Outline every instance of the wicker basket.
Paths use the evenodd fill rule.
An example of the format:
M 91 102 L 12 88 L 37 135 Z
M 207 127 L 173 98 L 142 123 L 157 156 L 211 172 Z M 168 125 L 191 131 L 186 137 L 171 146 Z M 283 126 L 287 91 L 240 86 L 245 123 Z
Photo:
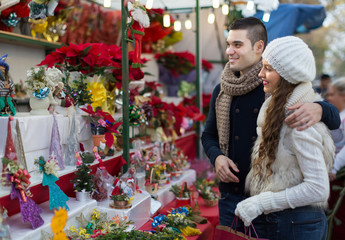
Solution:
M 159 188 L 159 184 L 157 183 L 152 183 L 153 174 L 154 168 L 152 168 L 151 171 L 150 175 L 149 182 L 148 184 L 145 184 L 145 190 L 151 194 L 155 194 L 158 190 Z
M 207 199 L 203 199 L 206 206 L 208 206 L 212 207 L 217 205 L 218 203 L 218 199 L 211 200 Z

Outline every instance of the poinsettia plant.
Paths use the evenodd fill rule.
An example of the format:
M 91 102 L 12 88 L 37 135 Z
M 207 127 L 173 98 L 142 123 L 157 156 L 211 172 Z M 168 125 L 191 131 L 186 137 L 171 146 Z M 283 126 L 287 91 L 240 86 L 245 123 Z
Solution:
M 88 113 L 87 119 L 88 118 L 90 122 L 92 127 L 102 126 L 106 129 L 105 136 L 106 144 L 110 149 L 114 142 L 114 137 L 113 133 L 118 134 L 119 134 L 118 129 L 119 126 L 122 125 L 122 122 L 116 122 L 114 118 L 107 112 L 102 111 L 98 107 L 95 112 L 93 108 L 91 105 L 87 105 L 86 109 L 85 107 L 80 109 L 87 113 Z
M 159 53 L 155 54 L 155 58 L 159 64 L 161 64 L 167 69 L 171 71 L 172 75 L 176 77 L 177 76 L 183 74 L 187 74 L 194 69 L 195 69 L 195 55 L 187 51 L 183 52 L 176 52 L 168 51 L 164 53 Z M 213 67 L 213 65 L 209 62 L 203 59 L 202 60 L 202 67 L 205 71 L 209 72 Z
M 99 75 L 103 75 L 112 82 L 116 83 L 116 88 L 121 89 L 122 85 L 122 52 L 121 47 L 114 45 L 108 45 L 101 43 L 86 43 L 77 45 L 71 44 L 60 48 L 46 56 L 44 60 L 38 66 L 45 65 L 49 68 L 55 66 L 64 71 L 78 71 L 88 76 Z M 140 68 L 132 68 L 131 65 L 134 54 L 132 50 L 128 55 L 129 59 L 129 80 L 139 80 L 143 78 L 144 74 Z M 147 60 L 142 58 L 140 64 L 144 64 Z

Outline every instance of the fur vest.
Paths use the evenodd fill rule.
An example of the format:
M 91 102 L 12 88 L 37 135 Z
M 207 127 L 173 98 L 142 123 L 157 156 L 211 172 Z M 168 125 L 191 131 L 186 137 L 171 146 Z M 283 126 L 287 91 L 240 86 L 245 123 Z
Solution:
M 276 155 L 276 160 L 271 164 L 272 174 L 267 178 L 268 173 L 265 163 L 261 173 L 254 177 L 253 169 L 251 169 L 246 179 L 246 190 L 251 196 L 259 194 L 266 191 L 278 192 L 297 185 L 303 182 L 303 175 L 297 158 L 296 153 L 292 147 L 292 141 L 296 142 L 299 139 L 292 139 L 293 136 L 292 131 L 296 131 L 295 129 L 291 129 L 284 123 L 283 123 L 280 134 L 280 138 Z M 312 138 L 317 139 L 318 143 L 316 147 L 322 148 L 323 156 L 328 172 L 331 168 L 333 161 L 335 150 L 333 142 L 328 129 L 321 121 L 312 126 L 308 129 L 301 132 L 298 134 L 304 134 L 304 138 Z M 302 83 L 297 86 L 289 98 L 286 108 L 298 103 L 313 102 L 320 99 L 319 95 L 314 92 L 310 82 Z M 253 148 L 252 155 L 252 163 L 258 156 L 259 145 L 262 139 L 262 128 L 265 120 L 266 110 L 272 97 L 269 97 L 262 106 L 257 121 L 257 131 L 258 137 Z M 301 141 L 297 143 L 302 147 L 304 142 Z M 286 115 L 290 114 L 286 109 Z M 319 205 L 323 205 L 326 203 L 320 203 Z M 307 151 L 310 149 L 304 149 Z

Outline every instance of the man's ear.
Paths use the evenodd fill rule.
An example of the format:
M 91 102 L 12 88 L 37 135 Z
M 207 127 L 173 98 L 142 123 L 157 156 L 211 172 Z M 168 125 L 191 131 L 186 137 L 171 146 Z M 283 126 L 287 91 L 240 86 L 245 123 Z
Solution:
M 264 50 L 264 41 L 260 40 L 256 42 L 254 46 L 255 52 L 259 54 L 262 54 Z

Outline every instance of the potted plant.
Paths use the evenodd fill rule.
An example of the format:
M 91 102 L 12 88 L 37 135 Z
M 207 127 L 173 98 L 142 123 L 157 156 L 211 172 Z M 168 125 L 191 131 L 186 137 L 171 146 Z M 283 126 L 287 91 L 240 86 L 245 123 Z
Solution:
M 27 71 L 27 78 L 26 80 L 28 92 L 29 90 L 30 101 L 29 103 L 32 110 L 29 112 L 33 115 L 48 115 L 49 113 L 48 108 L 50 104 L 56 105 L 57 103 L 53 97 L 53 93 L 58 85 L 61 82 L 64 75 L 60 70 L 54 67 L 46 70 L 46 68 L 44 67 L 31 68 L 31 69 Z
M 77 166 L 77 171 L 73 174 L 75 174 L 75 178 L 70 181 L 74 184 L 73 188 L 76 193 L 76 199 L 79 201 L 85 201 L 89 199 L 90 199 L 90 195 L 91 193 L 94 189 L 94 183 L 93 178 L 95 177 L 91 174 L 91 170 L 88 165 L 87 165 L 83 162 L 81 165 Z
M 116 122 L 114 118 L 107 112 L 102 111 L 98 107 L 95 112 L 93 108 L 91 105 L 87 105 L 86 109 L 85 107 L 80 109 L 84 111 L 89 114 L 86 116 L 90 122 L 91 126 L 91 131 L 94 141 L 94 146 L 99 146 L 101 140 L 105 139 L 106 143 L 106 146 L 110 149 L 112 146 L 114 142 L 114 138 L 113 133 L 118 134 L 119 134 L 118 130 L 117 130 L 120 125 L 122 125 L 122 122 Z
M 206 206 L 213 206 L 217 205 L 219 197 L 218 198 L 218 193 L 214 190 L 212 189 L 212 185 L 211 185 L 204 179 L 202 180 L 197 180 L 194 186 L 195 186 L 195 188 L 199 194 L 199 196 L 203 199 Z
M 156 193 L 158 191 L 159 185 L 160 174 L 159 169 L 158 170 L 155 166 L 153 167 L 149 167 L 149 165 L 146 165 L 146 177 L 145 187 L 146 191 L 152 194 Z
M 111 196 L 110 197 L 111 200 L 113 200 L 113 204 L 115 207 L 120 206 L 127 206 L 129 202 L 129 197 L 124 193 L 120 193 L 122 194 L 115 194 Z
M 182 207 L 180 206 L 190 205 L 190 197 L 191 191 L 188 187 L 186 182 L 183 182 L 181 186 L 180 186 L 176 184 L 171 186 L 170 190 L 169 191 L 173 193 L 176 197 L 176 207 Z

